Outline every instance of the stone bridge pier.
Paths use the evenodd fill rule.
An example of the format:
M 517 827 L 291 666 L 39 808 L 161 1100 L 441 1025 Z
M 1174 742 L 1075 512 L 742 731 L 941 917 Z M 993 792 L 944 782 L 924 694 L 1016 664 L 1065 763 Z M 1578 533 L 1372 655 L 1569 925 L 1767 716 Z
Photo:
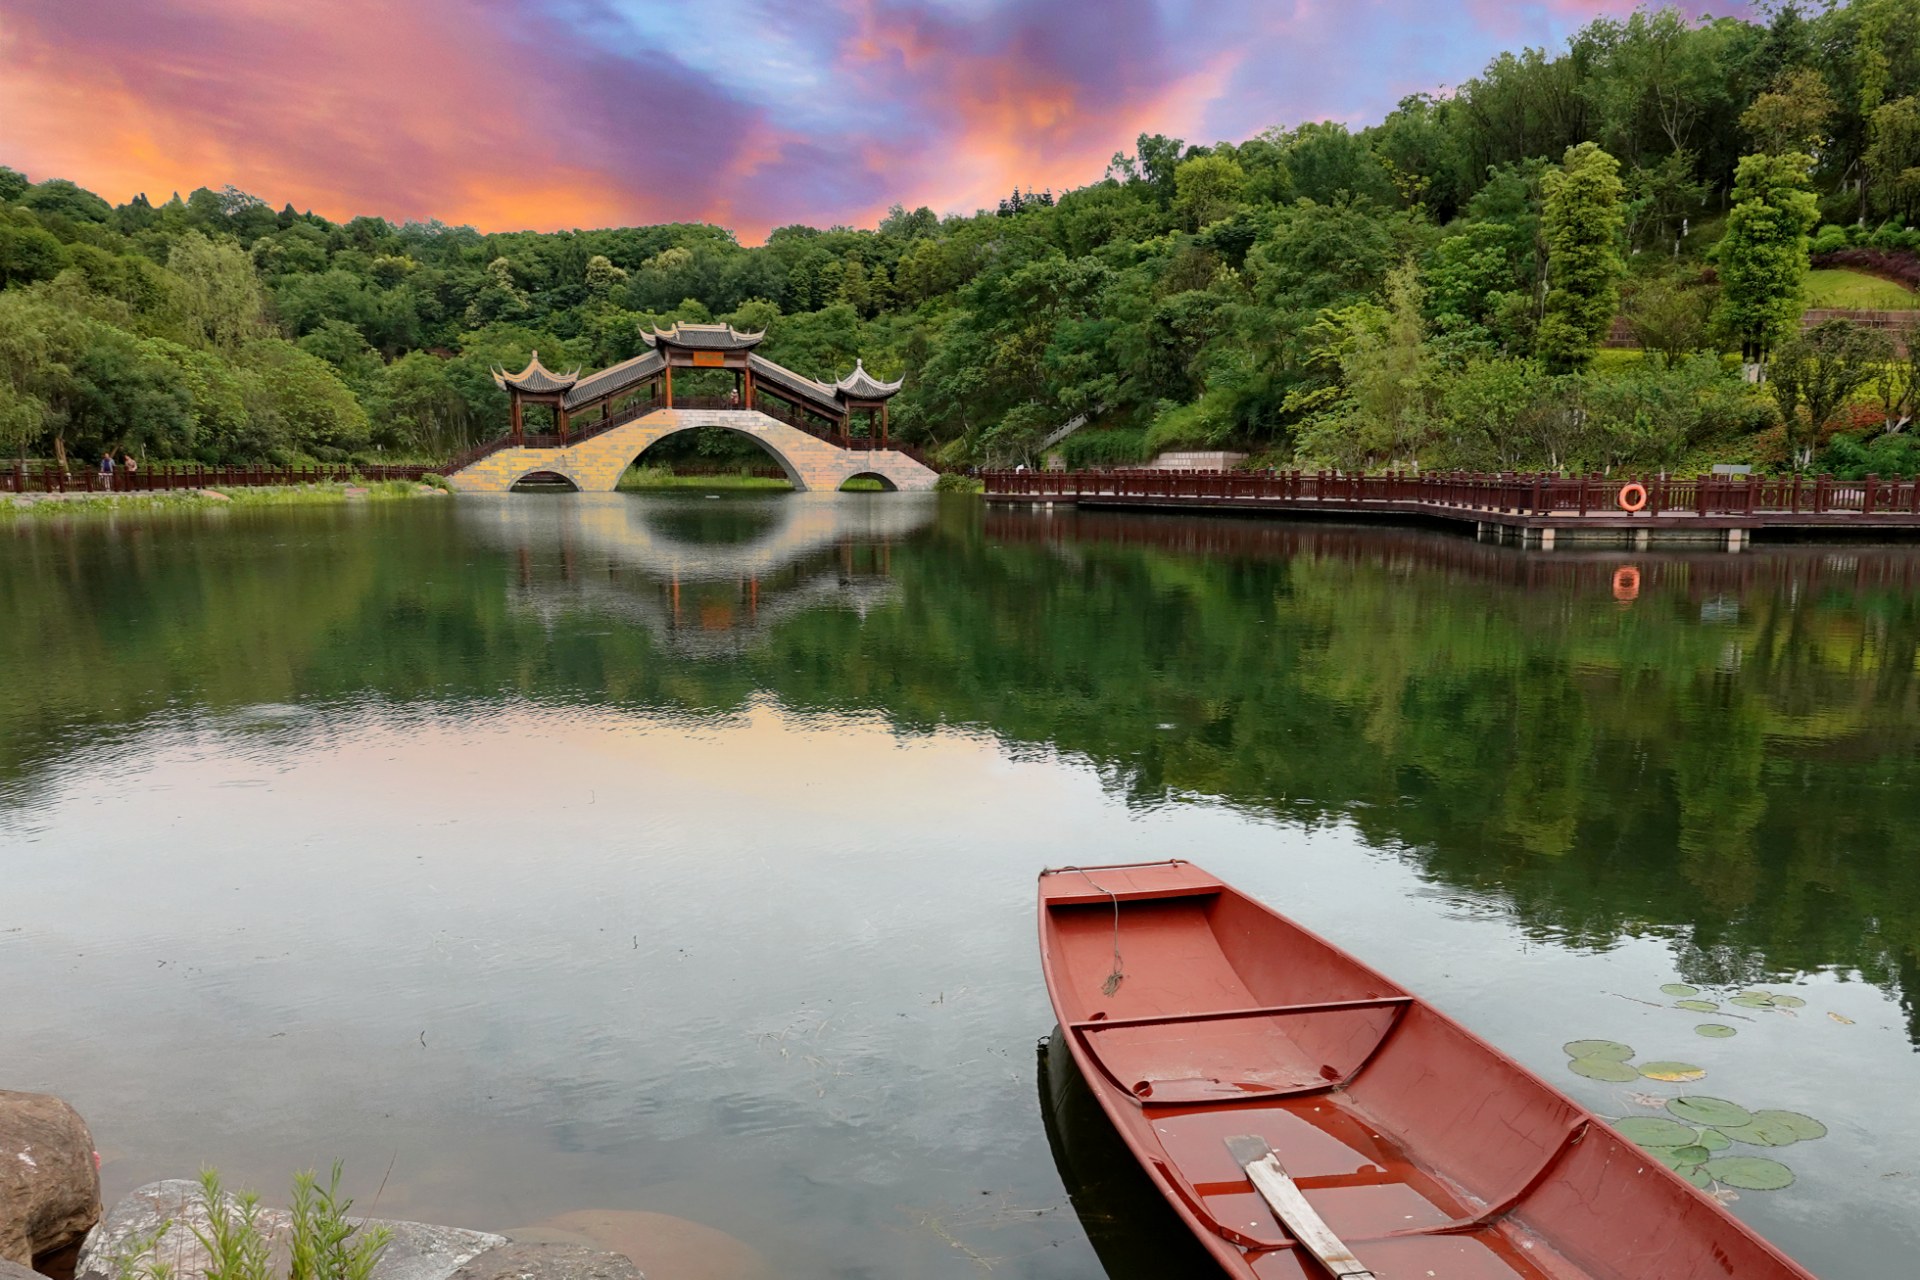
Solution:
M 900 492 L 932 490 L 938 474 L 901 451 L 887 449 L 847 450 L 754 409 L 663 409 L 565 447 L 504 447 L 446 477 L 454 490 L 463 493 L 507 493 L 516 482 L 534 473 L 555 473 L 585 492 L 612 492 L 626 469 L 650 446 L 677 432 L 701 428 L 721 428 L 754 438 L 781 467 L 797 491 L 835 490 L 855 475 L 873 475 Z

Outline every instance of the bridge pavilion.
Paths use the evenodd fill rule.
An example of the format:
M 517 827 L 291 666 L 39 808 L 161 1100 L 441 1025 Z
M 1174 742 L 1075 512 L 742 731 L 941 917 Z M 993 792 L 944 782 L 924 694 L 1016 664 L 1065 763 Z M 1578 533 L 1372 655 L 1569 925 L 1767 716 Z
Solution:
M 494 381 L 511 396 L 511 435 L 516 446 L 525 442 L 524 407 L 543 404 L 552 408 L 555 432 L 563 446 L 572 433 L 594 433 L 614 423 L 616 401 L 626 402 L 617 414 L 621 422 L 655 410 L 675 408 L 674 377 L 675 369 L 731 371 L 736 386 L 726 404 L 682 398 L 682 407 L 757 409 L 784 419 L 816 435 L 847 440 L 857 415 L 864 414 L 868 432 L 884 445 L 888 439 L 887 405 L 903 384 L 875 379 L 858 360 L 852 373 L 830 385 L 807 378 L 756 354 L 765 333 L 741 333 L 729 325 L 677 323 L 671 330 L 654 329 L 641 335 L 649 349 L 633 358 L 584 377 L 578 371 L 560 375 L 542 366 L 536 350 L 526 368 L 516 374 L 494 369 Z

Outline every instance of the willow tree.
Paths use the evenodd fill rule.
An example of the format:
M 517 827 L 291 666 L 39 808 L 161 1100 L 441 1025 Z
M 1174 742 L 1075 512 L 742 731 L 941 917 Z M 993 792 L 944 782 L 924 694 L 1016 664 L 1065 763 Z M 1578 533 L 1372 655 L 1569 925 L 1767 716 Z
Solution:
M 1718 317 L 1722 327 L 1739 341 L 1750 380 L 1758 380 L 1770 349 L 1796 332 L 1802 310 L 1802 291 L 1809 263 L 1810 234 L 1818 219 L 1818 206 L 1808 180 L 1812 159 L 1803 153 L 1749 155 L 1739 161 L 1725 235 L 1714 251 L 1722 287 Z
M 1547 173 L 1543 180 L 1544 203 L 1542 229 L 1547 248 L 1548 285 L 1537 342 L 1537 352 L 1553 372 L 1567 372 L 1584 368 L 1609 330 L 1619 304 L 1619 284 L 1625 268 L 1620 246 L 1624 217 L 1624 188 L 1615 159 L 1596 144 L 1588 141 L 1568 149 L 1560 167 Z

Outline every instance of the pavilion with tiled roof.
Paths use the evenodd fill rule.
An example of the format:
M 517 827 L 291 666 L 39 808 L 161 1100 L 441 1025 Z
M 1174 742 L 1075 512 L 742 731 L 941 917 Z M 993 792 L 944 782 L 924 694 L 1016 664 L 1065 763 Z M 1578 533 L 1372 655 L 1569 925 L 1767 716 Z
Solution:
M 634 357 L 587 376 L 556 374 L 542 366 L 535 351 L 527 367 L 516 375 L 494 369 L 494 381 L 510 396 L 512 433 L 516 441 L 525 441 L 524 405 L 543 404 L 551 406 L 558 443 L 567 442 L 577 421 L 582 431 L 594 432 L 656 410 L 675 408 L 674 369 L 727 370 L 735 376 L 732 395 L 721 401 L 681 399 L 681 407 L 753 409 L 761 396 L 779 402 L 791 411 L 788 420 L 816 434 L 847 440 L 855 413 L 866 413 L 870 431 L 883 443 L 888 435 L 887 403 L 903 384 L 875 379 L 858 360 L 852 373 L 832 384 L 816 382 L 757 355 L 764 333 L 743 333 L 726 324 L 681 323 L 666 331 L 655 326 L 640 335 L 649 349 Z M 614 413 L 615 402 L 646 391 L 646 398 L 632 401 Z M 822 427 L 808 425 L 808 418 L 820 419 Z

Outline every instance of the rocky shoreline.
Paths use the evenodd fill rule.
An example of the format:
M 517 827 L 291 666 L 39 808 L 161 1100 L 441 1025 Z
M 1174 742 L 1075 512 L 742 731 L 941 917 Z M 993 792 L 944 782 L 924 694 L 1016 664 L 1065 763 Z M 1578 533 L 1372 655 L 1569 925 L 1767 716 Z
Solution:
M 87 1124 L 71 1106 L 53 1095 L 0 1090 L 0 1280 L 151 1280 L 156 1276 L 198 1280 L 214 1262 L 207 1246 L 213 1210 L 198 1181 L 169 1179 L 141 1186 L 106 1211 L 101 1200 L 99 1161 Z M 356 1232 L 384 1228 L 391 1236 L 366 1280 L 646 1280 L 630 1256 L 567 1241 L 525 1239 L 469 1229 L 373 1218 L 348 1218 Z M 294 1217 L 288 1210 L 262 1207 L 252 1222 L 268 1248 L 267 1275 L 287 1276 Z M 238 1223 L 242 1209 L 234 1196 L 222 1194 L 217 1204 L 228 1223 Z

